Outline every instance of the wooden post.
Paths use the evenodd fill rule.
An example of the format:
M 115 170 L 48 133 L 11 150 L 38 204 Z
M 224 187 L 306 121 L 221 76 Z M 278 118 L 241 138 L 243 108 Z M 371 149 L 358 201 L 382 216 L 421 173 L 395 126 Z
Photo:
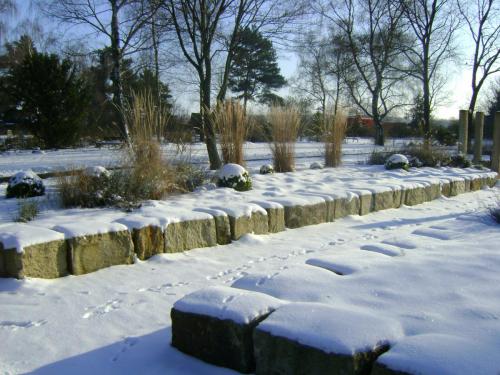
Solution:
M 476 112 L 474 126 L 474 160 L 473 158 L 474 163 L 480 163 L 482 159 L 482 143 L 483 139 L 484 117 L 484 112 Z
M 500 174 L 500 112 L 496 112 L 494 120 L 493 143 L 493 147 L 491 159 L 491 169 L 496 172 Z
M 459 139 L 458 152 L 467 155 L 468 130 L 468 110 L 460 110 L 459 115 Z

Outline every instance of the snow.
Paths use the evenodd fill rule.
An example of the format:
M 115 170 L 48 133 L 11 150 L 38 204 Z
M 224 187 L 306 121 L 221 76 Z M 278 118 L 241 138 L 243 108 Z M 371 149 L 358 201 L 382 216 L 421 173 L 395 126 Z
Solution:
M 226 180 L 230 179 L 234 177 L 240 177 L 244 175 L 246 173 L 248 173 L 245 168 L 238 164 L 230 163 L 228 163 L 223 166 L 218 172 L 218 177 L 223 180 L 226 179 Z
M 258 318 L 275 310 L 284 303 L 279 300 L 264 294 L 240 290 L 233 288 L 217 286 L 201 289 L 182 298 L 173 304 L 175 309 L 184 312 L 208 316 L 222 320 L 229 320 L 239 324 L 247 324 Z
M 266 332 L 274 336 L 286 338 L 328 353 L 333 353 L 345 355 L 351 355 L 361 352 L 371 351 L 380 346 L 391 344 L 405 335 L 399 322 L 381 317 L 377 317 L 361 311 L 357 311 L 352 308 L 340 308 L 318 303 L 292 303 L 279 308 L 258 326 L 258 330 Z
M 98 178 L 102 176 L 110 177 L 110 172 L 105 168 L 102 166 L 90 166 L 85 169 L 85 174 L 89 176 Z
M 54 280 L 28 279 L 22 280 L 0 279 L 0 342 L 7 343 L 0 351 L 0 361 L 3 373 L 72 374 L 104 373 L 109 374 L 139 373 L 151 375 L 236 374 L 229 370 L 213 366 L 181 353 L 171 347 L 171 321 L 168 312 L 180 298 L 204 288 L 247 284 L 247 288 L 285 301 L 324 304 L 332 308 L 399 322 L 405 336 L 394 340 L 393 348 L 380 359 L 396 366 L 416 366 L 427 374 L 497 374 L 500 370 L 498 355 L 500 344 L 500 278 L 499 227 L 489 216 L 488 207 L 497 203 L 498 187 L 438 200 L 416 206 L 378 212 L 364 216 L 352 216 L 329 223 L 296 229 L 265 236 L 249 235 L 229 245 L 193 250 L 178 254 L 162 254 L 133 265 L 116 266 L 78 277 L 70 276 Z M 313 258 L 352 267 L 354 272 L 342 276 L 312 263 Z M 381 170 L 345 168 L 354 172 L 341 171 L 340 178 L 354 178 L 364 172 L 377 175 Z M 116 215 L 106 210 L 79 210 L 80 216 L 92 218 Z M 284 184 L 288 178 L 313 180 L 310 173 L 322 173 L 327 170 L 278 177 Z M 398 251 L 398 257 L 364 250 L 368 246 Z M 362 342 L 364 331 L 353 328 L 351 341 Z M 439 171 L 415 171 L 419 175 L 433 175 L 441 179 Z M 418 348 L 417 356 L 412 355 L 413 348 Z M 439 231 L 447 235 L 436 238 Z
M 396 344 L 391 350 L 380 357 L 378 362 L 388 366 L 392 369 L 412 373 L 416 373 L 424 375 L 431 375 L 435 374 L 446 375 L 469 374 L 497 374 L 500 367 L 500 355 L 491 353 L 491 347 L 498 347 L 498 343 L 477 341 L 464 337 L 448 334 L 423 334 L 405 338 Z M 478 361 L 478 357 L 484 360 Z
M 104 234 L 112 232 L 126 231 L 128 228 L 124 225 L 117 222 L 108 222 L 97 220 L 80 220 L 76 222 L 55 225 L 52 229 L 56 231 L 63 233 L 66 239 L 85 236 L 89 235 Z
M 23 252 L 25 247 L 42 243 L 58 240 L 64 240 L 64 234 L 48 229 L 20 223 L 15 223 L 13 224 L 6 224 L 0 225 L 0 242 L 4 250 L 15 249 L 19 253 Z

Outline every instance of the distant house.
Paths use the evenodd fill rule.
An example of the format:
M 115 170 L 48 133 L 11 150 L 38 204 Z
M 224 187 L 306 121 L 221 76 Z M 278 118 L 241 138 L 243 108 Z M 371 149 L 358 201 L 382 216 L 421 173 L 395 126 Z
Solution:
M 363 126 L 367 128 L 373 128 L 374 124 L 374 122 L 373 118 L 359 115 L 354 115 L 356 116 L 349 116 L 347 119 L 347 124 L 349 127 L 356 126 Z

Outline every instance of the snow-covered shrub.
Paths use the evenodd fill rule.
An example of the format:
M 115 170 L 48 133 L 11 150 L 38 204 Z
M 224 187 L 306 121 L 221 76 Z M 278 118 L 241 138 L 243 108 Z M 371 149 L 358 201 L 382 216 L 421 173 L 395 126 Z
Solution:
M 225 187 L 232 188 L 238 191 L 246 191 L 252 189 L 252 181 L 249 174 L 247 170 L 240 165 L 236 164 L 229 163 L 224 165 L 219 171 L 218 175 L 217 184 L 220 187 Z
M 400 151 L 403 154 L 408 158 L 410 162 L 410 166 L 415 167 L 435 167 L 446 166 L 450 162 L 450 158 L 448 154 L 433 148 L 426 148 L 419 145 L 413 145 L 405 148 L 404 150 Z M 418 158 L 418 162 L 414 160 Z
M 409 156 L 408 158 L 410 167 L 420 168 L 424 166 L 424 164 L 418 157 L 414 156 Z
M 462 168 L 466 168 L 471 167 L 471 162 L 467 157 L 462 154 L 458 154 L 451 157 L 451 160 L 448 166 L 453 167 Z
M 101 166 L 92 166 L 94 167 L 90 167 L 86 168 L 84 172 L 87 176 L 97 178 L 109 178 L 111 174 L 110 171 L 105 168 Z
M 265 164 L 260 167 L 259 173 L 262 174 L 270 174 L 274 173 L 274 167 L 270 164 Z
M 321 164 L 317 162 L 313 162 L 310 166 L 310 169 L 321 169 L 323 168 Z
M 408 170 L 409 168 L 409 162 L 407 157 L 401 154 L 393 154 L 386 160 L 385 164 L 385 168 L 389 170 L 396 169 L 401 169 Z
M 187 163 L 181 163 L 175 166 L 176 184 L 181 191 L 195 191 L 199 187 L 203 185 L 207 179 L 207 171 L 191 164 Z
M 6 193 L 6 198 L 24 198 L 38 196 L 45 194 L 45 187 L 42 181 L 38 175 L 31 171 L 23 171 L 17 173 L 10 178 L 8 182 Z

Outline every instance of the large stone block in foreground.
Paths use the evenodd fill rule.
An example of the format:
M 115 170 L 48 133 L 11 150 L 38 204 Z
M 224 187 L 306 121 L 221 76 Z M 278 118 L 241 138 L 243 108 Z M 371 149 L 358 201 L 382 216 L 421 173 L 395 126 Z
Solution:
M 206 219 L 194 220 L 189 220 L 169 223 L 165 229 L 165 253 L 171 253 L 180 252 L 196 248 L 208 247 L 217 245 L 217 237 L 215 220 L 211 217 Z
M 140 260 L 145 260 L 153 256 L 164 252 L 165 245 L 164 238 L 164 234 L 162 228 L 155 226 L 147 226 L 145 227 L 132 229 L 132 238 L 134 246 L 134 250 Z
M 220 366 L 231 368 L 240 372 L 249 373 L 255 370 L 252 333 L 256 325 L 283 303 L 281 301 L 264 294 L 225 287 L 213 287 L 203 289 L 186 296 L 175 303 L 171 311 L 172 327 L 172 345 L 182 351 L 210 363 Z
M 427 200 L 426 195 L 425 188 L 422 186 L 411 186 L 405 188 L 404 199 L 404 204 L 407 206 L 412 206 L 417 205 L 423 203 Z
M 69 272 L 75 275 L 80 275 L 96 271 L 100 269 L 116 265 L 133 264 L 134 247 L 131 234 L 123 224 L 115 223 L 102 223 L 96 222 L 88 223 L 82 222 L 80 223 L 60 225 L 53 228 L 65 234 L 67 241 L 69 254 L 68 259 Z
M 51 279 L 68 275 L 67 254 L 67 246 L 62 233 L 57 232 L 44 228 L 15 223 L 3 226 L 0 226 L 0 277 L 13 277 L 18 278 L 31 277 Z
M 245 234 L 251 233 L 258 234 L 267 234 L 269 231 L 269 226 L 267 214 L 257 211 L 255 211 L 248 215 L 238 216 L 234 216 L 229 214 L 229 220 L 231 231 L 232 239 L 237 240 Z
M 389 209 L 397 207 L 396 206 L 395 199 L 395 195 L 392 189 L 391 190 L 379 191 L 374 192 L 373 195 L 373 211 L 377 211 Z
M 362 313 L 335 308 L 329 305 L 310 303 L 292 303 L 280 307 L 261 323 L 257 327 L 254 332 L 254 346 L 256 362 L 256 374 L 369 374 L 373 363 L 379 355 L 387 350 L 391 342 L 404 335 L 403 331 L 398 322 Z

